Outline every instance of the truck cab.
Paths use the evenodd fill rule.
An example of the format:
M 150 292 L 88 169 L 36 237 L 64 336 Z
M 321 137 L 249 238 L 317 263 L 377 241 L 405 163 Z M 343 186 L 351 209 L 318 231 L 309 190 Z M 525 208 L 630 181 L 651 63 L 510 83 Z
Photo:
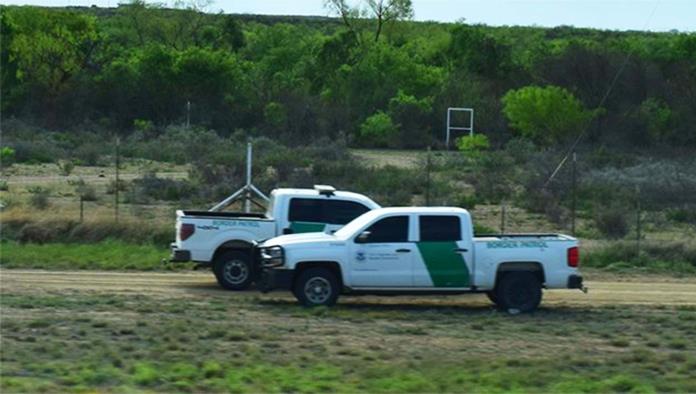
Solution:
M 405 207 L 376 209 L 364 214 L 333 234 L 289 235 L 267 240 L 259 246 L 261 264 L 263 268 L 262 289 L 268 291 L 278 288 L 290 289 L 300 302 L 308 306 L 334 304 L 340 294 L 456 294 L 471 292 L 486 292 L 492 301 L 505 308 L 531 311 L 539 305 L 543 288 L 582 288 L 582 279 L 577 271 L 578 255 L 577 240 L 569 236 L 556 234 L 499 234 L 475 238 L 470 214 L 464 209 L 448 207 Z
M 221 287 L 231 290 L 243 290 L 256 280 L 259 270 L 253 263 L 253 248 L 261 241 L 284 234 L 293 234 L 313 232 L 333 232 L 369 210 L 379 208 L 378 204 L 362 194 L 336 190 L 329 186 L 318 185 L 313 189 L 276 189 L 271 192 L 270 201 L 264 213 L 248 213 L 181 210 L 177 211 L 176 228 L 176 241 L 171 245 L 172 253 L 170 262 L 194 262 L 203 267 L 211 267 Z

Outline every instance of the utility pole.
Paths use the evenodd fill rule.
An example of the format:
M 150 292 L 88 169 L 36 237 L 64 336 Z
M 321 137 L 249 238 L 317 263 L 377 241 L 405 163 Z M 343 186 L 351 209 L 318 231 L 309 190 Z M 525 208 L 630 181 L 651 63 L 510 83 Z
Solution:
M 577 159 L 576 152 L 573 152 L 572 171 L 571 179 L 572 183 L 571 196 L 572 196 L 571 205 L 571 234 L 575 237 L 576 231 L 576 179 L 577 163 Z
M 120 157 L 120 139 L 117 135 L 116 140 L 116 149 L 115 154 L 116 152 L 115 165 L 115 189 L 114 193 L 115 199 L 115 221 L 118 222 L 119 218 L 119 197 L 120 181 L 119 177 Z

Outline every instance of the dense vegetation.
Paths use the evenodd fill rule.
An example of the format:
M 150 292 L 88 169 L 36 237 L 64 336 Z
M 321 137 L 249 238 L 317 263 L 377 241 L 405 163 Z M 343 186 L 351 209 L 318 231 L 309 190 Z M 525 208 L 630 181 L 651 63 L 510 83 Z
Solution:
M 399 21 L 393 18 L 374 23 L 335 12 L 339 18 L 266 17 L 202 13 L 193 6 L 167 10 L 137 1 L 114 9 L 72 8 L 2 7 L 2 118 L 15 118 L 51 130 L 76 130 L 130 134 L 137 130 L 147 138 L 161 134 L 168 125 L 189 122 L 226 136 L 240 130 L 247 135 L 270 137 L 290 145 L 304 144 L 319 137 L 344 138 L 349 145 L 421 148 L 441 142 L 445 110 L 449 106 L 468 106 L 476 109 L 476 128 L 499 147 L 516 135 L 528 136 L 539 145 L 562 141 L 589 127 L 589 142 L 635 146 L 663 145 L 696 146 L 696 34 L 679 33 L 618 32 L 571 28 L 497 27 Z M 603 101 L 607 89 L 613 85 L 612 93 Z

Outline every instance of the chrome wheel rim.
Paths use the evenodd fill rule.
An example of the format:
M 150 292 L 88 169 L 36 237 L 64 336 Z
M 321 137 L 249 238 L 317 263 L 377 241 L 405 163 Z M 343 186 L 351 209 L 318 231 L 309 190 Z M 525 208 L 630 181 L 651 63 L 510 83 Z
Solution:
M 224 279 L 228 282 L 232 284 L 240 284 L 247 280 L 249 273 L 247 265 L 244 261 L 238 260 L 233 260 L 228 262 L 224 265 L 223 272 Z
M 304 287 L 304 292 L 306 297 L 311 303 L 316 304 L 322 304 L 328 301 L 331 295 L 331 285 L 328 280 L 322 277 L 314 277 L 307 281 Z

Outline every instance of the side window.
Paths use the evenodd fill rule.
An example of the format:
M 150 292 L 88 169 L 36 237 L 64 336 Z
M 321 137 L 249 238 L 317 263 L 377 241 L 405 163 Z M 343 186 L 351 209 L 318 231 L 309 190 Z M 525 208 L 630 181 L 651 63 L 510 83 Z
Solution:
M 408 242 L 408 234 L 409 220 L 408 216 L 395 216 L 382 219 L 368 227 L 365 231 L 369 231 L 370 234 L 365 243 L 378 243 L 401 242 Z
M 322 203 L 323 201 L 318 199 L 314 199 L 292 198 L 290 201 L 288 217 L 288 221 L 309 222 L 315 222 L 324 223 L 325 219 L 323 214 Z
M 458 241 L 462 239 L 461 234 L 461 224 L 459 216 L 424 216 L 419 217 L 420 237 L 420 241 Z
M 334 200 L 324 200 L 324 215 L 327 223 L 334 224 L 339 224 L 341 225 L 346 224 L 369 210 L 367 207 L 359 203 L 350 201 Z

